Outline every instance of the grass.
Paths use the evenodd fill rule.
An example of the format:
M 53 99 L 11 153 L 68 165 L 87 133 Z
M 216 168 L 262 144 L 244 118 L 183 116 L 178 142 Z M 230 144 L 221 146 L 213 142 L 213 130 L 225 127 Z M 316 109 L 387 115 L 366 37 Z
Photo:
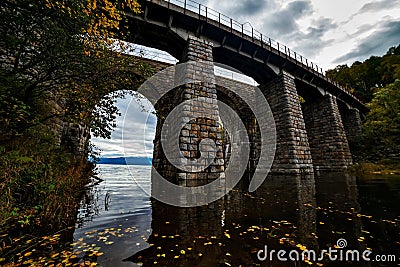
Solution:
M 365 162 L 359 163 L 350 168 L 350 171 L 358 173 L 373 174 L 383 174 L 387 175 L 389 174 L 400 175 L 400 161 L 395 159 L 384 159 L 376 162 Z
M 47 236 L 60 232 L 61 239 L 71 239 L 71 230 L 74 225 L 80 199 L 93 170 L 93 165 L 84 158 L 71 154 L 59 147 L 54 147 L 54 140 L 44 135 L 33 135 L 33 139 L 18 138 L 6 146 L 0 147 L 0 258 L 12 262 L 18 254 L 35 244 L 34 240 L 41 240 L 43 236 Z

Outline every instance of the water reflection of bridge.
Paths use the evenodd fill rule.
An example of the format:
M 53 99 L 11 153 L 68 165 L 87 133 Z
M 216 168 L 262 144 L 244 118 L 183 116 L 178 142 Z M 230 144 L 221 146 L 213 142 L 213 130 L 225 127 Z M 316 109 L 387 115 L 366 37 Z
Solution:
M 153 266 L 155 261 L 159 266 L 224 266 L 225 262 L 234 266 L 298 266 L 292 262 L 280 262 L 275 257 L 274 261 L 260 262 L 257 258 L 257 251 L 267 245 L 270 250 L 287 250 L 296 249 L 301 253 L 301 246 L 311 249 L 319 250 L 334 246 L 339 238 L 345 238 L 348 242 L 347 248 L 365 250 L 366 245 L 358 240 L 362 234 L 363 225 L 360 216 L 360 206 L 357 198 L 358 194 L 355 176 L 340 174 L 325 174 L 314 181 L 314 176 L 270 176 L 258 190 L 251 194 L 245 193 L 246 185 L 242 183 L 228 195 L 210 205 L 192 208 L 180 208 L 167 205 L 154 200 L 152 202 L 152 233 L 148 240 L 150 247 L 129 257 L 125 261 L 141 262 L 146 266 Z M 326 266 L 330 266 L 329 262 L 323 262 Z M 348 266 L 341 261 L 341 266 Z M 371 266 L 367 264 L 357 266 Z

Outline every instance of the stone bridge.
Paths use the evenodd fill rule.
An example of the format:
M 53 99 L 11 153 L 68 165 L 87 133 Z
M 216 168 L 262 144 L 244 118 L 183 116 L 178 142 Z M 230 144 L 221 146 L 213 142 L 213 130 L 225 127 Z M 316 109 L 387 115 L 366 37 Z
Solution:
M 271 171 L 280 174 L 291 174 L 312 173 L 317 170 L 337 171 L 346 169 L 353 164 L 349 144 L 356 140 L 361 130 L 361 121 L 360 114 L 368 110 L 361 102 L 347 91 L 325 77 L 318 66 L 297 53 L 254 30 L 202 5 L 187 0 L 175 1 L 148 0 L 140 1 L 143 11 L 139 14 L 128 14 L 127 26 L 130 34 L 126 41 L 166 51 L 183 63 L 191 61 L 210 62 L 199 69 L 208 79 L 199 84 L 188 83 L 166 94 L 155 106 L 159 114 L 154 145 L 153 166 L 164 176 L 184 186 L 199 185 L 199 181 L 209 182 L 221 176 L 229 162 L 229 142 L 221 129 L 217 100 L 227 103 L 239 116 L 246 128 L 250 144 L 250 158 L 247 170 L 251 173 L 255 171 L 257 165 L 264 165 L 260 160 L 260 127 L 264 127 L 257 121 L 248 104 L 229 89 L 240 87 L 255 99 L 254 86 L 214 75 L 214 65 L 222 65 L 231 67 L 254 79 L 271 108 L 276 126 L 276 151 Z M 173 108 L 187 100 L 193 100 L 190 105 L 185 103 L 184 113 L 196 112 L 199 118 L 185 123 L 179 134 L 179 146 L 181 154 L 190 161 L 195 161 L 201 157 L 200 142 L 205 138 L 213 140 L 216 145 L 215 160 L 201 172 L 191 172 L 178 169 L 169 162 L 161 144 L 161 130 L 167 116 Z M 186 74 L 188 79 L 193 78 L 193 74 L 189 70 Z M 158 69 L 168 67 L 160 63 Z

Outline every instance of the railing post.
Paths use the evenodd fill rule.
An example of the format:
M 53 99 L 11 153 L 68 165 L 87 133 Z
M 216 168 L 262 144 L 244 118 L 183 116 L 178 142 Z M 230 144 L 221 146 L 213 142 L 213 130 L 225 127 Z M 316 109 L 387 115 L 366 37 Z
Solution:
M 252 41 L 254 41 L 254 30 L 252 26 Z
M 269 45 L 271 49 L 272 46 L 272 42 L 270 38 L 268 38 L 269 40 Z
M 261 47 L 263 47 L 263 36 L 261 32 L 260 35 Z
M 219 27 L 221 27 L 221 13 L 218 13 L 219 16 L 218 17 Z
M 230 19 L 230 27 L 232 33 L 233 31 L 233 21 L 231 17 Z
M 199 20 L 201 17 L 201 4 L 199 4 Z
M 208 20 L 208 8 L 209 7 L 205 6 L 206 14 L 206 23 Z
M 242 30 L 241 28 L 242 34 L 242 38 L 244 34 L 244 24 L 241 24 L 242 28 L 241 26 Z
M 280 47 L 278 41 L 277 44 L 278 53 L 280 56 Z

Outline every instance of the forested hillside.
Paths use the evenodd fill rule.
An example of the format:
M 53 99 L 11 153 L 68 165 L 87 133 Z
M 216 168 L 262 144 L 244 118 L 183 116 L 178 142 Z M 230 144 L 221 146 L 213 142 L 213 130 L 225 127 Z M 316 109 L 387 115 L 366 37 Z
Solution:
M 398 163 L 400 159 L 400 58 L 400 46 L 390 48 L 383 57 L 373 56 L 363 62 L 356 61 L 350 67 L 346 65 L 339 65 L 335 69 L 327 71 L 328 77 L 347 87 L 366 104 L 370 109 L 369 113 L 365 116 L 363 124 L 363 135 L 360 139 L 359 145 L 355 149 L 357 153 L 356 158 L 360 161 L 377 161 L 382 162 Z

